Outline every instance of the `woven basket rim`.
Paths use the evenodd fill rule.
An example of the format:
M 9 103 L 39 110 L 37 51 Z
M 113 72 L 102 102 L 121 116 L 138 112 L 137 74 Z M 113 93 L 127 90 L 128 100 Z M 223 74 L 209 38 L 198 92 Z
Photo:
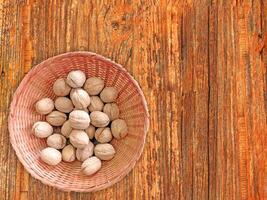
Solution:
M 123 66 L 115 62 L 110 59 L 96 53 L 87 51 L 76 51 L 72 52 L 68 52 L 51 57 L 34 66 L 23 78 L 13 95 L 8 118 L 8 123 L 9 135 L 10 141 L 15 152 L 19 160 L 23 165 L 27 171 L 31 174 L 31 176 L 40 181 L 44 184 L 54 187 L 67 192 L 73 191 L 78 192 L 92 192 L 104 189 L 118 182 L 122 179 L 132 170 L 136 163 L 139 159 L 143 151 L 145 143 L 146 137 L 149 127 L 149 113 L 147 103 L 145 97 L 141 88 L 137 81 L 134 78 Z M 125 73 L 133 83 L 137 90 L 137 91 L 141 98 L 145 113 L 144 131 L 144 135 L 141 147 L 137 153 L 136 152 L 136 157 L 134 161 L 125 166 L 122 174 L 105 183 L 89 188 L 77 188 L 73 189 L 66 187 L 62 187 L 62 186 L 50 181 L 43 177 L 39 175 L 25 162 L 21 152 L 15 142 L 14 137 L 12 137 L 13 132 L 12 125 L 13 113 L 20 94 L 23 90 L 25 84 L 33 75 L 39 71 L 41 66 L 52 61 L 57 58 L 63 58 L 71 56 L 78 56 L 76 55 L 89 56 L 94 56 L 103 61 L 108 62 L 115 66 L 120 70 L 124 71 Z

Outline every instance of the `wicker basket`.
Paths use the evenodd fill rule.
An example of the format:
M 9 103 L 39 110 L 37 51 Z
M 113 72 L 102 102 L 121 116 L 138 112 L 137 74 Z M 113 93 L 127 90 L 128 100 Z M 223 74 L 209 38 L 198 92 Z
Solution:
M 149 122 L 149 117 L 146 102 L 143 94 L 138 84 L 128 72 L 121 66 L 103 57 L 93 53 L 85 52 L 70 52 L 50 58 L 34 67 L 24 78 L 14 95 L 11 105 L 8 123 L 11 143 L 19 159 L 27 170 L 34 178 L 38 179 L 45 184 L 55 187 L 65 191 L 71 191 L 88 192 L 100 190 L 110 186 L 122 179 L 134 166 L 142 152 L 144 145 Z M 102 78 L 107 86 L 113 86 L 118 89 L 119 95 L 117 100 L 120 110 L 120 117 L 126 120 L 129 130 L 128 136 L 121 140 L 113 140 L 112 143 L 116 150 L 116 156 L 110 161 L 103 162 L 101 170 L 92 176 L 84 176 L 80 170 L 81 163 L 77 161 L 70 163 L 62 162 L 56 166 L 49 166 L 40 160 L 40 150 L 46 147 L 46 140 L 37 138 L 33 135 L 31 130 L 33 123 L 39 120 L 44 120 L 45 117 L 40 115 L 35 112 L 34 105 L 36 101 L 44 97 L 56 98 L 52 90 L 52 86 L 55 80 L 60 77 L 67 77 L 68 71 L 79 69 L 86 73 L 87 77 L 97 76 Z

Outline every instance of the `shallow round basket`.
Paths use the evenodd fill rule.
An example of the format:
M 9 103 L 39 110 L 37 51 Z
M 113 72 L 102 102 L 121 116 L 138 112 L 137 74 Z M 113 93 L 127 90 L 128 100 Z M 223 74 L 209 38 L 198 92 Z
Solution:
M 59 55 L 48 59 L 34 67 L 24 78 L 15 93 L 11 105 L 8 123 L 11 143 L 19 159 L 27 170 L 34 178 L 38 179 L 45 184 L 67 191 L 89 192 L 103 189 L 112 185 L 122 179 L 134 166 L 141 154 L 144 146 L 148 124 L 148 114 L 146 102 L 143 94 L 138 84 L 133 78 L 122 66 L 94 53 L 84 52 L 72 52 Z M 95 174 L 91 176 L 87 176 L 83 175 L 80 168 L 82 163 L 77 161 L 70 163 L 62 162 L 56 166 L 49 166 L 40 160 L 40 151 L 47 146 L 46 139 L 42 139 L 35 137 L 32 133 L 32 126 L 36 121 L 45 119 L 45 117 L 36 113 L 34 107 L 36 101 L 45 97 L 55 98 L 52 88 L 53 83 L 57 78 L 66 77 L 69 72 L 77 69 L 81 70 L 89 77 L 96 76 L 102 78 L 105 82 L 105 86 L 115 86 L 120 93 L 116 101 L 120 109 L 120 118 L 126 120 L 128 127 L 128 134 L 124 139 L 118 140 L 113 139 L 111 143 L 116 150 L 116 156 L 110 161 L 106 161 L 102 162 L 102 168 Z

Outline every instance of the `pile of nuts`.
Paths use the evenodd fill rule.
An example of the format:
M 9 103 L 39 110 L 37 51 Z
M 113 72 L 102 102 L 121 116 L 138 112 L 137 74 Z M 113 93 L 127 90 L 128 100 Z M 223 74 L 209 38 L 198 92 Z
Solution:
M 46 121 L 39 121 L 34 123 L 33 128 L 33 132 L 36 137 L 43 138 L 47 138 L 47 147 L 41 151 L 41 159 L 46 163 L 50 165 L 58 165 L 62 160 L 66 162 L 72 162 L 76 160 L 82 161 L 81 169 L 85 175 L 91 175 L 97 172 L 101 167 L 101 161 L 111 160 L 114 156 L 116 152 L 113 146 L 109 143 L 113 138 L 120 139 L 126 136 L 128 130 L 126 122 L 122 119 L 119 119 L 119 110 L 118 106 L 115 102 L 119 92 L 113 87 L 105 87 L 103 80 L 97 77 L 91 77 L 87 79 L 84 73 L 80 70 L 70 71 L 66 79 L 62 78 L 56 80 L 53 86 L 53 91 L 57 97 L 54 102 L 51 98 L 44 98 L 38 101 L 35 105 L 36 110 L 39 114 L 46 115 Z M 54 132 L 54 127 L 60 127 L 60 132 Z

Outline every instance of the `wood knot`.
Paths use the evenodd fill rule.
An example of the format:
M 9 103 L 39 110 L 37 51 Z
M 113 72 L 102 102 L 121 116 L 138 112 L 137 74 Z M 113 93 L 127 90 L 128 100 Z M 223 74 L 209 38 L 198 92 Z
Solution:
M 112 20 L 111 25 L 114 30 L 118 30 L 119 28 L 119 23 L 117 21 L 113 21 Z

